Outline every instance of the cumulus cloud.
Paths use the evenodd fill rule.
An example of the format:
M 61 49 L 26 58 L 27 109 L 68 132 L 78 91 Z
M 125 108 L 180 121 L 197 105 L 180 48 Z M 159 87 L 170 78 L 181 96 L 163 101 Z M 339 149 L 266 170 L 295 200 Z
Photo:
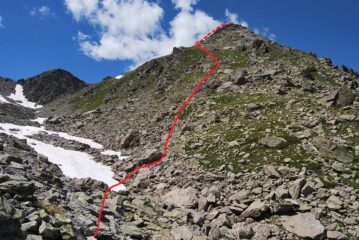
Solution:
M 3 23 L 3 19 L 1 15 L 0 18 L 0 28 L 3 28 L 4 27 Z
M 99 38 L 96 40 L 91 40 L 86 34 L 79 32 L 77 38 L 79 41 L 81 50 L 87 55 L 98 60 L 104 59 L 109 60 L 131 60 L 136 66 L 152 58 L 162 56 L 171 53 L 173 46 L 191 46 L 201 36 L 205 34 L 220 23 L 202 11 L 193 9 L 193 5 L 197 3 L 197 0 L 171 0 L 177 10 L 179 10 L 178 14 L 174 17 L 170 23 L 170 27 L 167 32 L 162 28 L 161 23 L 164 13 L 163 8 L 157 3 L 144 0 L 108 0 L 100 2 L 96 0 L 65 0 L 65 5 L 77 21 L 85 20 L 99 30 Z
M 186 46 L 191 46 L 201 37 L 221 23 L 203 11 L 193 8 L 200 0 L 171 0 L 174 8 L 178 10 L 177 14 L 169 23 L 169 27 L 167 30 L 162 27 L 162 23 L 164 15 L 164 9 L 157 2 L 145 0 L 64 0 L 66 7 L 76 21 L 83 21 L 90 24 L 95 30 L 97 34 L 89 35 L 80 31 L 74 37 L 79 43 L 81 51 L 86 55 L 97 60 L 129 60 L 133 62 L 132 68 L 137 66 L 153 58 L 169 54 L 172 52 L 173 47 Z M 234 22 L 246 27 L 250 27 L 248 23 L 230 10 L 226 9 L 224 13 L 228 21 Z M 275 39 L 276 36 L 265 29 L 261 29 L 262 35 L 266 35 L 269 39 Z
M 220 23 L 215 20 L 204 12 L 198 10 L 194 12 L 189 12 L 186 10 L 182 10 L 173 20 L 170 24 L 171 25 L 170 32 L 170 36 L 169 40 L 173 46 L 190 46 L 195 42 L 201 37 L 206 34 L 216 26 Z
M 192 6 L 196 4 L 197 4 L 198 0 L 172 0 L 172 2 L 175 6 L 176 8 L 186 11 L 191 11 L 193 10 Z
M 70 10 L 74 17 L 77 21 L 80 20 L 81 17 L 86 17 L 91 16 L 94 12 L 98 10 L 98 8 L 99 0 L 65 0 L 65 4 L 69 10 Z
M 55 15 L 48 6 L 44 5 L 37 8 L 37 7 L 32 8 L 31 12 L 30 10 L 30 15 L 33 16 L 39 16 L 39 17 L 44 19 L 51 16 L 55 16 Z
M 240 25 L 248 28 L 249 26 L 248 22 L 244 21 L 243 19 L 239 20 L 238 19 L 238 14 L 228 11 L 230 10 L 228 9 L 225 10 L 225 15 L 228 21 L 240 24 Z

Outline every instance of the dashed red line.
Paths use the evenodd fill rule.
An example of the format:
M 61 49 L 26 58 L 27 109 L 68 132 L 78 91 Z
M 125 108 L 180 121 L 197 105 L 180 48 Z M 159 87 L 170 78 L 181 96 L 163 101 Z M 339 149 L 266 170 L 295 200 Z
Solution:
M 134 169 L 123 179 L 116 184 L 111 186 L 104 191 L 102 202 L 97 221 L 97 226 L 95 232 L 93 236 L 96 238 L 99 232 L 101 223 L 101 219 L 105 205 L 107 194 L 114 188 L 124 183 L 132 178 L 137 171 L 144 168 L 148 168 L 154 165 L 161 163 L 164 158 L 166 157 L 167 153 L 167 148 L 169 144 L 171 136 L 185 107 L 192 99 L 198 91 L 203 84 L 205 82 L 214 74 L 219 67 L 219 62 L 217 58 L 207 49 L 199 45 L 202 43 L 218 30 L 228 25 L 232 24 L 234 23 L 230 22 L 225 24 L 222 24 L 210 32 L 200 40 L 195 43 L 194 47 L 203 51 L 213 59 L 215 63 L 215 67 L 205 76 L 201 79 L 194 89 L 191 94 L 181 105 L 178 110 L 174 121 L 169 129 L 164 145 L 163 154 L 160 159 L 151 163 L 138 166 Z

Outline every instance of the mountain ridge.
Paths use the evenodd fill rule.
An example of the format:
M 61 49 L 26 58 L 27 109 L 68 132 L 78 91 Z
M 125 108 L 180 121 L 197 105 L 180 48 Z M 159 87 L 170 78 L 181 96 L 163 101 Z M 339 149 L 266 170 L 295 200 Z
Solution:
M 24 90 L 24 94 L 30 101 L 35 102 L 40 105 L 45 105 L 60 97 L 68 94 L 73 93 L 87 86 L 85 82 L 79 79 L 66 70 L 60 69 L 55 69 L 53 70 L 49 70 L 32 77 L 25 79 L 21 79 L 16 81 L 9 78 L 0 78 L 0 84 L 1 94 L 5 97 L 15 93 L 15 88 L 16 84 L 22 85 Z

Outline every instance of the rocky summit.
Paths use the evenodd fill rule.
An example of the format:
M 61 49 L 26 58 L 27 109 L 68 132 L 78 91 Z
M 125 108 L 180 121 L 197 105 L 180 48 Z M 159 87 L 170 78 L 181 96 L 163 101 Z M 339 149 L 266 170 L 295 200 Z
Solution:
M 334 65 L 330 59 L 290 48 L 256 35 L 247 28 L 234 24 L 222 28 L 201 44 L 215 55 L 220 64 L 219 69 L 202 87 L 182 113 L 171 138 L 166 158 L 159 164 L 141 170 L 120 189 L 108 192 L 97 239 L 176 239 L 180 240 L 219 239 L 359 239 L 359 74 L 348 67 Z M 62 70 L 49 71 L 33 78 L 16 82 L 3 77 L 0 81 L 0 239 L 93 239 L 104 190 L 122 179 L 138 166 L 154 162 L 162 156 L 163 145 L 180 105 L 191 93 L 199 80 L 214 67 L 214 60 L 196 47 L 186 48 L 174 48 L 171 55 L 152 60 L 119 78 L 109 77 L 97 84 L 87 85 L 69 73 Z M 14 89 L 18 85 L 23 86 L 24 101 L 20 99 Z

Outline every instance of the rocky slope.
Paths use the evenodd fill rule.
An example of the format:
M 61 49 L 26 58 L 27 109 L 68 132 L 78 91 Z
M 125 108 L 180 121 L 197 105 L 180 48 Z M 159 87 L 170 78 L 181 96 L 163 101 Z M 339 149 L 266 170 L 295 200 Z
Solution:
M 6 78 L 0 77 L 0 94 L 3 96 L 7 96 L 11 94 L 16 85 L 14 81 L 8 78 Z
M 334 66 L 328 58 L 318 58 L 315 54 L 298 51 L 259 37 L 246 28 L 233 24 L 217 32 L 203 44 L 220 60 L 220 69 L 200 90 L 183 114 L 171 140 L 168 157 L 160 164 L 148 169 L 143 169 L 126 185 L 129 191 L 120 193 L 111 192 L 105 208 L 99 239 L 343 239 L 359 239 L 359 131 L 358 74 L 349 68 Z M 41 114 L 50 116 L 46 128 L 94 139 L 110 148 L 120 150 L 131 157 L 120 162 L 101 158 L 97 160 L 111 165 L 116 174 L 115 178 L 120 180 L 136 166 L 158 160 L 166 134 L 182 101 L 189 96 L 197 81 L 213 67 L 213 60 L 197 48 L 175 48 L 173 54 L 148 62 L 120 79 L 110 78 L 48 104 Z M 35 181 L 34 192 L 23 197 L 20 192 L 12 193 L 5 177 L 3 181 L 6 197 L 2 212 L 7 214 L 4 221 L 17 227 L 12 233 L 31 239 L 66 239 L 79 239 L 90 236 L 93 232 L 104 186 L 94 180 L 89 184 L 84 180 L 75 181 L 61 177 L 61 173 L 55 170 L 51 177 L 41 179 L 36 175 L 56 166 L 38 160 L 30 148 L 30 156 L 15 149 L 12 138 L 3 135 L 3 153 L 20 158 L 22 167 L 31 171 L 28 161 L 41 166 L 32 175 L 19 171 L 15 174 L 10 160 L 2 160 L 7 175 L 24 176 Z M 58 223 L 56 213 L 33 200 L 41 195 L 53 205 L 63 207 L 64 220 Z M 70 145 L 62 140 L 44 139 L 46 141 Z M 73 229 L 68 237 L 64 226 Z M 35 223 L 29 216 L 32 212 L 36 217 Z M 16 206 L 11 214 L 9 209 L 9 205 Z M 56 178 L 56 184 L 50 185 L 52 178 Z M 15 214 L 16 210 L 24 213 L 20 216 Z
M 45 156 L 38 154 L 24 141 L 3 134 L 0 135 L 0 238 L 5 240 L 28 239 L 85 239 L 92 234 L 94 221 L 91 217 L 99 208 L 99 203 L 93 200 L 102 194 L 106 186 L 102 183 L 97 182 L 90 179 L 79 179 L 75 180 L 64 177 L 59 167 L 49 162 Z M 121 218 L 120 214 L 116 213 L 117 220 Z M 114 226 L 118 226 L 114 222 Z

